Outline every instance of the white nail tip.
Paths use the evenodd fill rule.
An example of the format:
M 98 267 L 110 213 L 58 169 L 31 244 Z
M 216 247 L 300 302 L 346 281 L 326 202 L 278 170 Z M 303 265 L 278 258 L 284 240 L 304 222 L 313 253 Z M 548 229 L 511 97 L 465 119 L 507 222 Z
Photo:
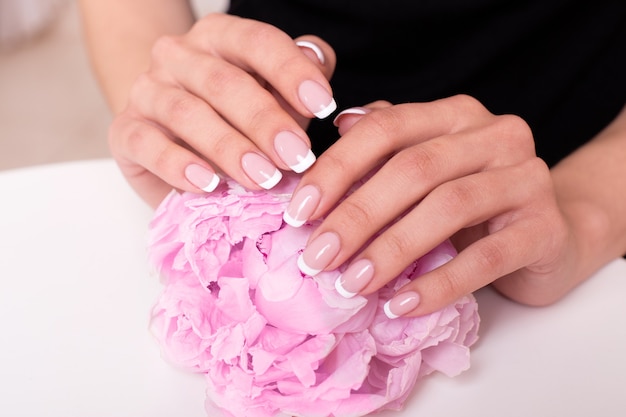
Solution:
M 282 173 L 277 169 L 272 176 L 262 183 L 259 184 L 261 187 L 268 190 L 274 187 L 282 178 Z
M 341 275 L 335 282 L 335 288 L 338 293 L 345 298 L 352 298 L 358 293 L 354 293 L 346 290 L 343 286 L 341 282 Z
M 303 41 L 297 41 L 296 44 L 297 45 L 301 47 L 305 47 L 313 51 L 317 57 L 320 62 L 320 63 L 324 64 L 325 62 L 325 58 L 323 53 L 321 49 L 315 44 L 311 42 L 302 40 Z
M 331 114 L 337 109 L 337 105 L 335 100 L 333 98 L 332 100 L 326 107 L 319 111 L 314 113 L 315 116 L 320 119 L 323 119 L 327 117 Z
M 322 271 L 319 269 L 315 269 L 308 266 L 304 260 L 302 254 L 298 257 L 297 264 L 297 265 L 301 272 L 309 276 L 314 276 L 320 273 Z
M 215 190 L 219 184 L 220 183 L 220 179 L 219 176 L 214 174 L 209 184 L 202 188 L 203 191 L 207 192 L 211 192 Z
M 337 116 L 338 117 L 342 115 L 349 114 L 365 115 L 367 113 L 364 109 L 358 108 L 349 108 L 340 112 Z
M 298 220 L 289 215 L 286 211 L 283 214 L 283 220 L 289 225 L 297 228 L 303 225 L 306 222 L 303 220 Z
M 390 319 L 395 319 L 399 317 L 399 316 L 395 314 L 391 311 L 390 307 L 391 299 L 384 304 L 384 305 L 383 309 L 386 316 Z
M 290 167 L 293 171 L 297 173 L 301 173 L 308 169 L 316 160 L 316 158 L 314 154 L 311 150 L 309 150 L 306 156 L 300 160 L 297 164 L 290 166 Z

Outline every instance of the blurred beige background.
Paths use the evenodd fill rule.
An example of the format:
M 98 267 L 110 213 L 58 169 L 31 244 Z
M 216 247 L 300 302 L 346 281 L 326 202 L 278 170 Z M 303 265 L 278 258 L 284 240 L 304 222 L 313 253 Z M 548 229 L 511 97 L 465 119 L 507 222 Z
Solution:
M 109 157 L 106 136 L 111 117 L 91 72 L 84 48 L 76 4 L 72 1 L 57 1 L 60 5 L 44 30 L 12 47 L 0 47 L 0 170 L 72 160 Z M 193 3 L 199 13 L 222 9 L 227 2 L 223 0 L 198 0 Z M 0 0 L 0 23 L 8 18 L 8 2 L 21 2 L 22 7 L 25 0 Z

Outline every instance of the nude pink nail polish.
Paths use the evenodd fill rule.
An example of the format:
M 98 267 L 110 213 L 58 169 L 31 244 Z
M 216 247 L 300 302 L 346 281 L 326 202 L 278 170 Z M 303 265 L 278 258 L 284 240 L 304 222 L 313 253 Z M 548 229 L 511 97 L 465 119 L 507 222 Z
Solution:
M 294 227 L 300 227 L 309 219 L 319 204 L 321 197 L 319 190 L 314 185 L 306 185 L 297 191 L 293 196 L 288 206 L 283 215 L 283 220 L 288 224 Z
M 305 249 L 298 259 L 297 263 L 300 270 L 305 274 L 311 276 L 315 276 L 327 266 L 328 266 L 338 253 L 340 249 L 340 241 L 338 235 L 332 232 L 327 232 L 320 235 L 311 242 Z
M 374 271 L 372 262 L 366 259 L 360 259 L 349 265 L 342 275 L 338 277 L 335 283 L 335 288 L 339 294 L 346 298 L 351 298 L 353 297 L 370 282 L 373 277 Z
M 414 309 L 419 305 L 420 298 L 419 294 L 413 291 L 406 291 L 395 296 L 384 304 L 384 311 L 387 317 L 391 319 L 394 319 L 408 313 Z
M 294 172 L 299 173 L 303 172 L 311 166 L 315 162 L 316 158 L 311 150 L 302 139 L 292 132 L 284 131 L 277 134 L 274 141 L 275 148 L 282 161 L 290 167 Z
M 307 109 L 313 113 L 317 118 L 322 119 L 333 113 L 337 107 L 335 100 L 327 90 L 321 85 L 315 81 L 307 80 L 301 84 L 298 91 L 300 99 Z
M 248 153 L 243 155 L 242 160 L 242 166 L 246 174 L 256 183 L 264 189 L 270 189 L 276 185 L 281 180 L 282 176 L 281 172 L 268 160 L 260 155 L 255 153 Z
M 206 192 L 211 192 L 215 190 L 220 181 L 219 177 L 215 173 L 200 165 L 196 164 L 191 164 L 186 167 L 184 172 L 185 176 L 189 182 Z

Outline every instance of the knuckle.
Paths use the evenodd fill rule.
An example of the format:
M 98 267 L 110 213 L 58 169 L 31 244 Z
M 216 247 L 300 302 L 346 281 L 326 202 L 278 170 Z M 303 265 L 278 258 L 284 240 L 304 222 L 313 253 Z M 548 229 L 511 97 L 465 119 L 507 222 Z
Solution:
M 534 192 L 542 192 L 553 193 L 553 186 L 552 177 L 548 165 L 540 157 L 534 157 L 523 162 L 517 167 L 518 171 L 518 177 L 522 178 L 525 184 L 527 184 L 528 188 Z
M 258 21 L 249 21 L 250 24 L 243 27 L 240 33 L 242 37 L 244 44 L 251 47 L 267 45 L 274 45 L 277 36 L 281 36 L 287 38 L 291 41 L 291 38 L 274 26 L 270 24 Z
M 465 113 L 473 114 L 488 115 L 492 115 L 486 108 L 479 100 L 472 96 L 465 94 L 458 94 L 444 100 L 451 105 L 451 107 L 457 111 L 461 111 Z
M 205 155 L 217 160 L 225 159 L 228 154 L 233 152 L 234 145 L 238 140 L 237 134 L 233 131 L 226 131 L 216 135 L 211 138 L 210 150 L 210 154 Z
M 142 72 L 144 73 L 139 74 L 135 80 L 131 88 L 130 92 L 131 97 L 136 97 L 140 95 L 142 91 L 146 90 L 152 84 L 152 80 L 150 76 L 147 72 Z
M 530 159 L 525 162 L 528 166 L 527 170 L 533 172 L 541 179 L 551 182 L 551 176 L 550 169 L 546 162 L 542 159 L 536 156 Z
M 469 128 L 475 127 L 476 123 L 480 121 L 483 123 L 495 116 L 488 111 L 480 101 L 473 97 L 465 94 L 459 94 L 453 96 L 438 100 L 435 103 L 438 107 L 439 114 L 445 116 L 450 127 L 450 132 L 460 132 Z
M 511 114 L 506 114 L 498 116 L 499 119 L 508 130 L 515 133 L 521 133 L 526 136 L 532 136 L 530 128 L 526 121 L 521 117 L 517 115 Z
M 198 20 L 195 23 L 192 27 L 190 32 L 194 33 L 198 32 L 203 34 L 208 32 L 219 23 L 219 19 L 221 19 L 224 15 L 217 13 L 208 13 Z M 240 19 L 232 15 L 228 15 L 227 18 L 235 18 Z
M 303 69 L 303 63 L 302 56 L 296 55 L 292 55 L 292 56 L 278 60 L 274 61 L 272 66 L 272 70 L 277 74 L 289 74 L 294 72 L 294 68 L 297 69 Z
M 514 149 L 517 154 L 526 155 L 535 155 L 535 146 L 532 132 L 526 121 L 519 116 L 510 114 L 498 115 L 494 124 L 500 138 L 504 139 L 507 146 Z
M 345 153 L 351 151 L 348 149 L 343 150 L 339 148 L 331 148 L 327 151 L 322 153 L 317 160 L 316 164 L 314 164 L 314 168 L 322 172 L 327 170 L 335 173 L 335 178 L 352 178 L 354 174 L 354 170 Z
M 467 293 L 465 279 L 453 268 L 447 268 L 439 268 L 436 272 L 436 279 L 435 283 L 437 291 L 441 298 L 448 299 L 454 299 L 463 294 Z
M 149 135 L 149 128 L 143 124 L 123 116 L 118 116 L 112 122 L 108 132 L 108 141 L 109 147 L 113 156 L 135 158 L 145 146 Z
M 227 86 L 235 86 L 239 89 L 249 84 L 249 77 L 242 71 L 233 71 L 232 67 L 225 65 L 212 65 L 199 71 L 203 76 L 199 87 L 209 95 L 217 100 L 233 91 L 223 87 Z M 202 65 L 202 63 L 198 63 L 198 67 Z
M 132 125 L 127 127 L 123 133 L 118 137 L 117 146 L 120 151 L 124 148 L 128 154 L 133 155 L 137 154 L 143 147 L 147 139 L 147 129 L 138 123 L 133 123 Z
M 275 106 L 275 102 L 269 101 L 261 100 L 252 105 L 247 110 L 247 130 L 255 135 L 263 136 L 269 127 L 267 123 L 268 120 L 277 120 L 277 115 L 280 110 Z
M 415 259 L 415 255 L 413 252 L 413 244 L 412 235 L 408 229 L 409 228 L 401 228 L 395 227 L 390 229 L 383 234 L 384 242 L 385 254 L 389 259 L 392 264 L 401 265 L 406 264 L 408 259 Z
M 465 108 L 473 108 L 477 107 L 484 108 L 480 102 L 480 101 L 473 97 L 467 94 L 457 94 L 448 98 L 452 104 L 458 107 Z
M 431 193 L 436 198 L 438 211 L 445 219 L 452 220 L 459 218 L 461 213 L 466 212 L 471 213 L 480 201 L 481 197 L 471 181 L 467 180 L 464 181 L 455 181 L 446 183 L 438 187 Z
M 341 210 L 340 219 L 334 219 L 338 224 L 338 230 L 350 230 L 358 232 L 362 232 L 364 230 L 368 230 L 369 227 L 376 222 L 372 214 L 371 205 L 365 201 L 353 198 L 349 198 L 341 203 Z
M 160 106 L 163 119 L 166 120 L 170 120 L 172 125 L 181 125 L 187 123 L 191 115 L 194 114 L 194 110 L 196 106 L 195 100 L 190 96 L 184 95 L 168 95 L 161 98 Z
M 475 260 L 478 265 L 477 270 L 487 272 L 493 276 L 503 276 L 503 266 L 508 258 L 508 256 L 505 252 L 505 248 L 506 246 L 497 240 L 489 240 L 483 239 L 479 245 L 477 245 L 477 250 Z
M 145 101 L 145 97 L 153 97 L 155 89 L 155 79 L 153 79 L 153 75 L 147 72 L 139 74 L 131 86 L 129 92 L 128 101 L 128 105 L 139 111 L 142 108 L 141 103 Z
M 395 175 L 404 176 L 407 183 L 415 183 L 416 179 L 430 183 L 438 177 L 441 170 L 438 156 L 435 150 L 430 146 L 423 144 L 419 146 L 415 146 L 402 150 L 392 158 Z
M 159 61 L 162 59 L 168 59 L 172 54 L 174 50 L 180 47 L 180 41 L 177 37 L 169 35 L 164 35 L 157 38 L 152 47 L 151 52 L 151 56 L 155 61 Z
M 363 118 L 367 118 L 367 126 L 368 134 L 372 137 L 376 137 L 381 143 L 383 148 L 390 149 L 395 149 L 399 138 L 402 137 L 404 128 L 408 123 L 406 116 L 407 112 L 395 111 L 394 107 L 388 107 L 379 109 L 368 114 Z

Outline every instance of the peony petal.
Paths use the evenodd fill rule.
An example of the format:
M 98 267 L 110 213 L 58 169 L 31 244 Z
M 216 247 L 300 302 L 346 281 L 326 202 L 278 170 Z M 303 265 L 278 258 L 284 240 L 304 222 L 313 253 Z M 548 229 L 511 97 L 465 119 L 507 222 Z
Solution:
M 156 211 L 149 228 L 150 261 L 162 277 L 164 289 L 152 312 L 151 330 L 159 342 L 166 358 L 193 371 L 205 373 L 207 387 L 206 409 L 209 415 L 232 417 L 266 417 L 289 416 L 326 417 L 359 417 L 385 409 L 401 409 L 417 381 L 436 370 L 452 377 L 469 367 L 469 348 L 478 338 L 479 315 L 474 297 L 468 296 L 436 312 L 422 317 L 388 320 L 381 307 L 397 290 L 422 274 L 437 268 L 457 255 L 450 241 L 443 242 L 404 270 L 400 275 L 374 294 L 346 299 L 335 292 L 334 283 L 344 267 L 310 277 L 301 275 L 296 260 L 320 220 L 296 229 L 283 224 L 282 214 L 300 177 L 286 173 L 284 180 L 271 191 L 247 190 L 230 180 L 208 195 L 171 192 Z
M 297 266 L 297 258 L 295 254 L 292 257 L 285 259 L 283 263 L 275 266 L 270 270 L 266 271 L 260 275 L 258 282 L 258 289 L 262 298 L 270 302 L 278 302 L 288 300 L 294 297 L 303 284 L 303 278 Z
M 435 347 L 429 348 L 422 351 L 422 355 L 424 362 L 434 369 L 439 371 L 450 377 L 455 376 L 468 369 L 470 364 L 469 351 L 468 347 L 459 344 L 448 342 L 443 342 Z

